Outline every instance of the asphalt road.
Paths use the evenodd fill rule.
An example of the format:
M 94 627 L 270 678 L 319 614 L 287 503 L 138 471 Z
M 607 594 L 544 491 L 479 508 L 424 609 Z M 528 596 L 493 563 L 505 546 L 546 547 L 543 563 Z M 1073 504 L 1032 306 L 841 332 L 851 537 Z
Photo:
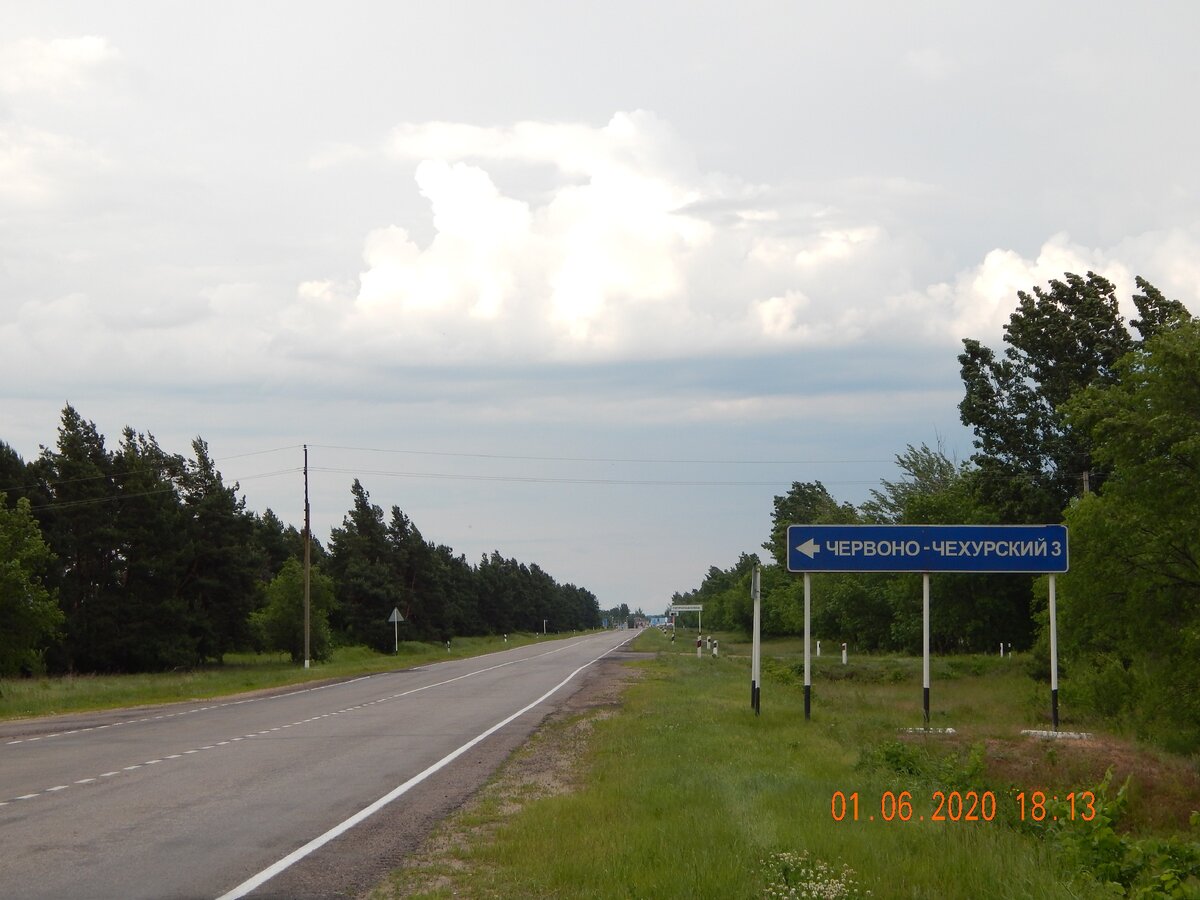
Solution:
M 406 832 L 443 815 L 549 712 L 571 694 L 593 661 L 603 658 L 634 635 L 627 631 L 546 642 L 485 656 L 280 693 L 0 725 L 0 898 L 173 898 L 351 896 L 393 864 Z

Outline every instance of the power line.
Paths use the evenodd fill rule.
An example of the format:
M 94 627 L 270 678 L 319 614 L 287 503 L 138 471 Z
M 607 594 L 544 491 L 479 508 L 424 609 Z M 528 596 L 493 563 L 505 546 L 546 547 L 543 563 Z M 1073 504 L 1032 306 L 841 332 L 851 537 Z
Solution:
M 23 493 L 27 491 L 48 487 L 52 488 L 70 484 L 78 484 L 90 481 L 105 480 L 119 481 L 138 473 L 134 471 L 102 473 L 73 478 L 7 487 L 0 487 L 0 493 Z M 301 445 L 289 446 L 255 451 L 210 459 L 213 463 L 288 450 L 299 449 Z M 300 471 L 299 466 L 265 475 L 246 476 L 244 480 L 289 472 Z M 114 458 L 119 454 L 110 451 L 104 451 Z M 181 457 L 186 464 L 192 461 Z
M 778 479 L 757 481 L 741 480 L 631 479 L 550 477 L 546 476 L 488 475 L 474 474 L 372 470 L 312 466 L 309 471 L 360 476 L 392 477 L 420 479 L 480 481 L 518 483 L 642 486 L 777 486 L 781 483 Z M 876 484 L 878 479 L 860 481 L 831 481 L 830 484 Z
M 836 464 L 868 464 L 891 463 L 894 459 L 836 459 L 784 460 L 708 459 L 701 458 L 683 459 L 664 458 L 552 456 L 425 450 L 310 444 L 314 448 L 361 452 L 520 461 L 652 464 L 672 464 L 679 465 L 694 464 L 717 465 L 813 465 Z

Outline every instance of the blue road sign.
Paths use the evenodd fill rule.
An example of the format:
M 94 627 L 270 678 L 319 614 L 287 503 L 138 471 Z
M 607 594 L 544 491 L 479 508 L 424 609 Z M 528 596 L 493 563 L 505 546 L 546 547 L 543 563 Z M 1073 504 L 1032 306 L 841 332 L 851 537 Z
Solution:
M 949 525 L 912 526 L 907 525 L 790 525 L 787 531 L 788 548 L 787 567 L 790 572 L 933 572 L 1014 573 L 1062 573 L 1068 570 L 1067 528 L 1062 525 L 999 526 Z

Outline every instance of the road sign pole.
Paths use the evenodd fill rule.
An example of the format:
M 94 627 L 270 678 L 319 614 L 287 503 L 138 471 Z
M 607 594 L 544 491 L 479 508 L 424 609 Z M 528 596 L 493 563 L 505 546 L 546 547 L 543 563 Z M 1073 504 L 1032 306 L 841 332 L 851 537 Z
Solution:
M 804 712 L 806 721 L 810 720 L 811 716 L 811 654 L 810 650 L 811 598 L 811 577 L 810 573 L 804 573 Z
M 760 711 L 760 664 L 761 642 L 761 599 L 760 572 L 757 566 L 753 569 L 752 578 L 752 590 L 753 612 L 751 674 L 751 705 L 757 716 Z
M 1056 626 L 1056 579 L 1054 574 L 1049 574 L 1049 581 L 1050 650 L 1051 676 L 1052 725 L 1056 732 L 1059 728 L 1057 631 Z
M 927 730 L 930 723 L 930 577 L 929 573 L 923 573 L 923 710 L 924 725 Z

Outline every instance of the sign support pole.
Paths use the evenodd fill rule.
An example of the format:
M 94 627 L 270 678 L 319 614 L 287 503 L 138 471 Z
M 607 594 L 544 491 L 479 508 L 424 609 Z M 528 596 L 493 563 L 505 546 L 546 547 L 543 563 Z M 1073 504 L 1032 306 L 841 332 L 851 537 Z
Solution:
M 930 724 L 930 578 L 929 573 L 923 573 L 923 712 L 924 725 L 927 730 Z
M 304 628 L 304 668 L 309 670 L 311 657 L 311 548 L 311 517 L 309 495 L 308 462 L 308 452 L 307 445 L 303 444 L 304 467 L 303 471 L 304 483 L 304 511 L 305 515 L 304 536 L 303 595 Z
M 761 645 L 761 599 L 760 572 L 757 566 L 753 569 L 752 578 L 752 589 L 753 611 L 751 674 L 751 706 L 755 712 L 756 716 L 760 714 L 760 667 Z
M 1058 683 L 1058 665 L 1056 615 L 1056 578 L 1054 574 L 1049 574 L 1049 581 L 1050 650 L 1051 674 L 1052 728 L 1057 732 L 1059 728 Z
M 810 627 L 811 621 L 811 577 L 810 573 L 804 573 L 804 580 L 804 709 L 805 721 L 811 720 L 811 652 L 810 637 L 811 631 Z

